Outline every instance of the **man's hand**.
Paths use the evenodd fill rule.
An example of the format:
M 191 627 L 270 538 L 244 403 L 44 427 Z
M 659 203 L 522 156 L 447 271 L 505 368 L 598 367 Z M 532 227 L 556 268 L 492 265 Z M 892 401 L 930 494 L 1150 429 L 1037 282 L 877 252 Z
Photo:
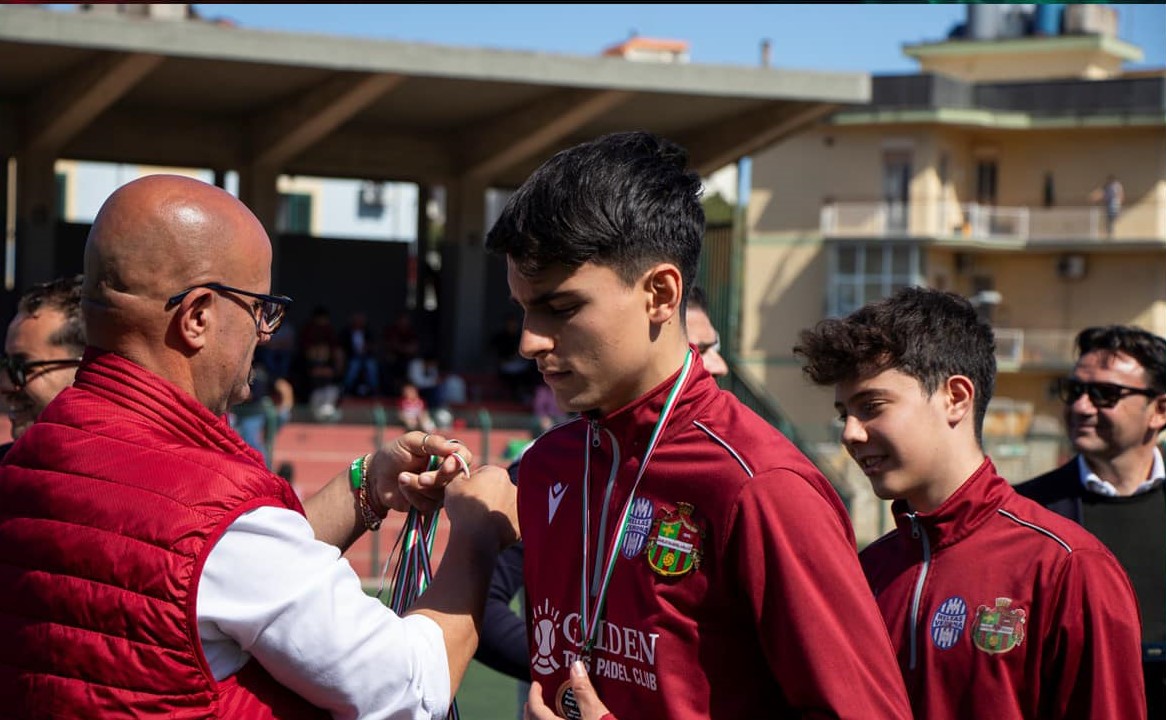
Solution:
M 519 538 L 516 501 L 516 489 L 505 469 L 496 466 L 486 465 L 478 468 L 469 475 L 456 475 L 445 487 L 444 506 L 450 522 L 451 530 L 467 530 L 477 533 L 495 532 L 501 549 L 515 543 Z M 440 478 L 435 478 L 434 483 L 440 482 Z
M 582 661 L 574 661 L 570 671 L 570 686 L 579 709 L 581 720 L 616 720 L 599 698 L 590 681 Z M 564 720 L 543 702 L 541 685 L 536 681 L 531 683 L 529 698 L 524 710 L 524 720 Z
M 372 496 L 375 510 L 382 511 L 392 510 L 405 511 L 412 505 L 427 513 L 441 505 L 445 486 L 460 474 L 465 475 L 473 459 L 472 453 L 461 443 L 436 434 L 413 431 L 400 436 L 386 448 L 378 451 L 372 457 L 368 470 L 370 484 L 375 490 Z M 430 456 L 442 457 L 442 461 L 436 470 L 427 472 Z

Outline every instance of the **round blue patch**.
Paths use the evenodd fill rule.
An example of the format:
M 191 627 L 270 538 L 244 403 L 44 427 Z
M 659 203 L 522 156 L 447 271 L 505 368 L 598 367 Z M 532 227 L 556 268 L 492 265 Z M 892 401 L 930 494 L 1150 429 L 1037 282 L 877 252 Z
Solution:
M 935 646 L 941 650 L 948 650 L 957 643 L 966 625 L 967 613 L 967 604 L 961 597 L 953 596 L 943 601 L 932 617 L 930 629 L 931 637 Z
M 654 505 L 650 499 L 641 497 L 634 500 L 629 515 L 628 525 L 621 550 L 621 554 L 628 559 L 632 559 L 641 552 L 645 545 L 654 515 Z

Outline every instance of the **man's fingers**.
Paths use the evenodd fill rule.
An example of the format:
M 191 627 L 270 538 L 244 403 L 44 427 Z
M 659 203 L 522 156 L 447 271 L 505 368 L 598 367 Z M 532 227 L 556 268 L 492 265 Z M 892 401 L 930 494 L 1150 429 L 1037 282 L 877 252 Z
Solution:
M 590 680 L 584 665 L 581 661 L 576 660 L 571 666 L 570 672 L 571 676 L 571 686 L 583 720 L 598 720 L 608 712 L 607 708 L 600 700 Z

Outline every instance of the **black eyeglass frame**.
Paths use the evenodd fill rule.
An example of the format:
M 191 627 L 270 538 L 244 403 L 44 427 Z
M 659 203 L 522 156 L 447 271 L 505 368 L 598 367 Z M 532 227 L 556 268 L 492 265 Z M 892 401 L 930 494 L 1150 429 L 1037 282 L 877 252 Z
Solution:
M 1072 404 L 1083 394 L 1087 394 L 1091 403 L 1097 408 L 1106 409 L 1114 407 L 1123 399 L 1132 395 L 1140 395 L 1150 398 L 1158 397 L 1164 393 L 1153 388 L 1137 388 L 1114 383 L 1081 381 L 1074 378 L 1062 378 L 1058 381 L 1057 390 L 1059 398 L 1068 405 Z
M 167 308 L 177 305 L 192 291 L 202 288 L 231 293 L 253 298 L 263 302 L 259 313 L 255 318 L 257 331 L 272 335 L 278 330 L 282 323 L 288 309 L 294 301 L 288 296 L 257 293 L 215 282 L 211 282 L 190 287 L 169 298 L 167 302 Z M 269 319 L 274 315 L 275 320 Z M 265 324 L 267 329 L 262 329 Z
M 0 369 L 6 373 L 11 384 L 17 389 L 25 387 L 28 383 L 30 370 L 38 368 L 57 368 L 73 366 L 79 366 L 82 360 L 81 358 L 66 358 L 50 360 L 28 361 L 0 354 Z

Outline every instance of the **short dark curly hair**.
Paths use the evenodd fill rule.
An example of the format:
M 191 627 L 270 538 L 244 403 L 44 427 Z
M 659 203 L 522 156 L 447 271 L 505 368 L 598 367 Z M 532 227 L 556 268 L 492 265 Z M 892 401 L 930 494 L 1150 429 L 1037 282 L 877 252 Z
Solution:
M 1079 357 L 1094 351 L 1113 352 L 1120 352 L 1134 358 L 1144 369 L 1151 388 L 1160 393 L 1166 393 L 1166 340 L 1139 327 L 1122 325 L 1087 327 L 1077 335 L 1076 342 Z
M 932 394 L 952 375 L 961 375 L 970 378 L 975 386 L 974 419 L 976 438 L 980 439 L 986 410 L 993 393 L 996 370 L 994 334 L 989 324 L 981 318 L 968 300 L 953 293 L 918 287 L 907 287 L 885 299 L 868 304 L 844 318 L 828 318 L 801 332 L 793 353 L 804 358 L 803 373 L 817 385 L 831 385 L 857 378 L 869 377 L 892 368 L 918 380 L 928 394 Z
M 49 341 L 54 345 L 64 347 L 80 357 L 86 345 L 86 334 L 81 312 L 81 297 L 82 275 L 63 277 L 34 285 L 21 296 L 18 305 L 18 312 L 28 315 L 35 315 L 42 307 L 58 311 L 65 317 L 65 323 L 49 337 Z

